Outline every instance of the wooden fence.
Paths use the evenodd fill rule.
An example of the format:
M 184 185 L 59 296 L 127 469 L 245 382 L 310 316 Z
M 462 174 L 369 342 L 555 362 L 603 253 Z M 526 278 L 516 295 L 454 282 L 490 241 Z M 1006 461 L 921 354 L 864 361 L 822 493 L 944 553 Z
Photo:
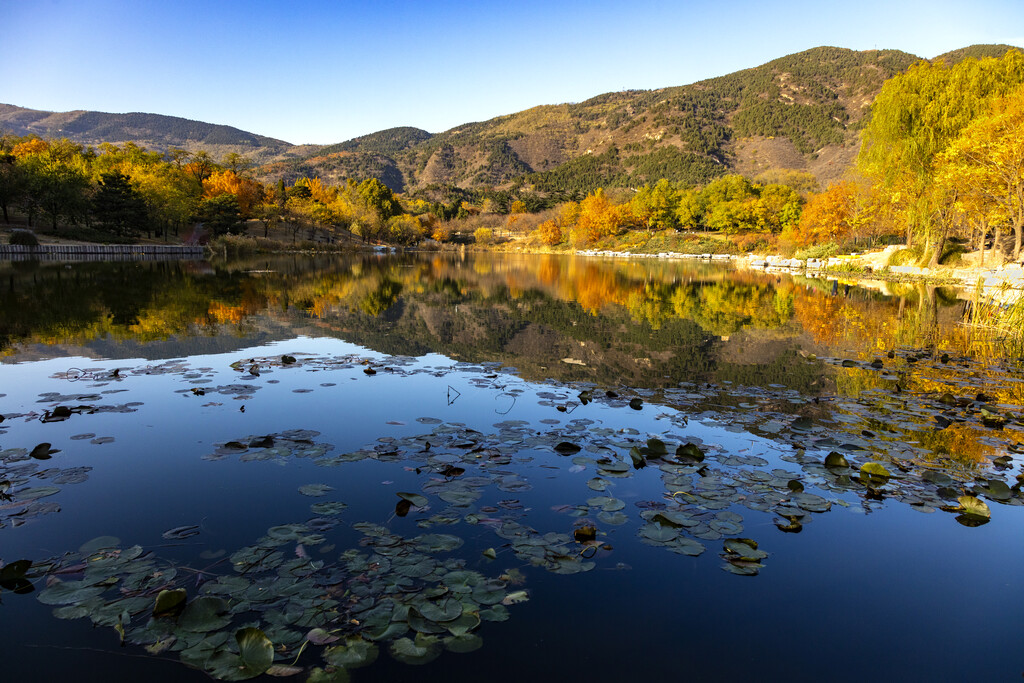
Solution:
M 104 245 L 82 244 L 80 245 L 42 245 L 34 246 L 12 245 L 0 245 L 0 260 L 22 261 L 27 260 L 61 261 L 68 260 L 116 261 L 181 260 L 190 259 L 200 259 L 204 257 L 204 246 L 137 245 Z

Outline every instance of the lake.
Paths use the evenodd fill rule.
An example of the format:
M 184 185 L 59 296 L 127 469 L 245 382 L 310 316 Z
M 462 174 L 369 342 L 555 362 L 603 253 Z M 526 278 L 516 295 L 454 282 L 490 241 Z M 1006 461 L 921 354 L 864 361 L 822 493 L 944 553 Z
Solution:
M 1024 672 L 1021 561 L 1020 463 L 1024 426 L 1020 352 L 962 324 L 971 296 L 952 289 L 743 271 L 708 262 L 543 256 L 436 255 L 269 257 L 236 262 L 0 263 L 0 638 L 4 680 L 235 680 L 274 675 L 301 681 L 423 680 L 428 681 L 619 680 L 643 677 L 704 680 L 1003 680 Z

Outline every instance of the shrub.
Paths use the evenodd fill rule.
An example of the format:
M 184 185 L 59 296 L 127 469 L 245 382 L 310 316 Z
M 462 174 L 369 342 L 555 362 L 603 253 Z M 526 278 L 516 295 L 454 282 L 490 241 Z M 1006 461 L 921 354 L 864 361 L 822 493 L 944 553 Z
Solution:
M 837 244 L 833 242 L 811 246 L 806 249 L 799 251 L 795 254 L 795 258 L 802 260 L 811 259 L 826 259 L 839 253 L 839 248 Z
M 38 239 L 34 232 L 28 230 L 14 229 L 9 236 L 9 244 L 14 245 L 34 247 L 39 245 Z
M 491 228 L 482 227 L 475 230 L 474 237 L 477 244 L 491 244 L 494 240 L 494 234 Z
M 563 238 L 562 231 L 555 220 L 551 219 L 540 224 L 534 233 L 543 245 L 550 246 L 554 246 L 562 242 Z
M 441 242 L 448 242 L 452 240 L 452 230 L 448 224 L 441 223 L 435 227 L 431 236 L 434 241 Z
M 888 260 L 887 267 L 912 265 L 919 261 L 923 253 L 923 249 L 920 245 L 915 247 L 902 249 L 894 251 Z

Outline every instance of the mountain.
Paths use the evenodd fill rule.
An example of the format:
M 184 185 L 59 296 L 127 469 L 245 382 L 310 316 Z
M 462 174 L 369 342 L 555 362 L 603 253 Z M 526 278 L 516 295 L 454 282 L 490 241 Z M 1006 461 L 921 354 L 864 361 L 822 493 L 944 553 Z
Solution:
M 131 141 L 153 150 L 164 151 L 175 146 L 191 151 L 205 150 L 218 159 L 230 152 L 236 152 L 261 163 L 286 156 L 309 155 L 317 146 L 296 146 L 287 142 L 247 132 L 230 126 L 207 123 L 176 117 L 144 113 L 115 114 L 91 111 L 52 112 L 28 109 L 7 104 L 0 104 L 0 130 L 19 136 L 33 134 L 46 138 L 68 138 L 81 144 L 96 145 L 106 142 L 118 144 Z
M 819 47 L 768 62 L 764 65 L 688 85 L 646 91 L 634 90 L 602 94 L 581 103 L 544 105 L 481 122 L 468 123 L 435 135 L 413 127 L 392 128 L 330 146 L 295 146 L 228 127 L 151 114 L 51 113 L 0 104 L 0 130 L 69 138 L 87 144 L 132 140 L 152 149 L 206 149 L 216 159 L 233 150 L 263 164 L 257 171 L 265 182 L 317 176 L 335 182 L 348 178 L 376 177 L 394 189 L 437 197 L 453 186 L 464 188 L 526 186 L 555 197 L 576 196 L 599 187 L 632 187 L 663 178 L 697 184 L 731 171 L 751 176 L 786 168 L 813 174 L 822 185 L 841 177 L 853 164 L 859 147 L 858 132 L 885 80 L 907 69 L 920 58 L 897 50 L 856 51 L 833 47 Z M 1014 47 L 1003 45 L 974 45 L 935 57 L 948 63 L 1003 54 Z
M 320 150 L 308 157 L 275 164 L 264 170 L 275 177 L 320 176 L 334 180 L 361 172 L 380 178 L 397 190 L 420 190 L 434 186 L 506 186 L 524 183 L 549 194 L 578 194 L 602 186 L 634 186 L 666 178 L 698 184 L 730 171 L 752 174 L 781 167 L 811 172 L 824 183 L 842 175 L 856 157 L 858 127 L 883 82 L 919 59 L 911 54 L 890 50 L 857 52 L 843 48 L 821 47 L 775 60 L 761 66 L 693 84 L 648 91 L 627 91 L 603 94 L 580 103 L 540 106 L 483 122 L 469 123 L 436 135 L 411 134 L 416 129 L 395 129 Z

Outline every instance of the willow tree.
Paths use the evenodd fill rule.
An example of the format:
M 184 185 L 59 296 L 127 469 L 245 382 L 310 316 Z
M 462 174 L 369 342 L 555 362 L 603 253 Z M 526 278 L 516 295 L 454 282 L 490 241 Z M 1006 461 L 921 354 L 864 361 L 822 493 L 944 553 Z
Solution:
M 907 71 L 887 81 L 873 104 L 871 119 L 864 130 L 858 164 L 860 171 L 882 189 L 882 197 L 895 207 L 905 226 L 908 246 L 918 234 L 932 247 L 933 261 L 938 259 L 947 226 L 935 226 L 944 211 L 944 193 L 935 191 L 934 176 L 936 157 L 945 150 L 968 124 L 985 111 L 991 98 L 1005 95 L 1024 82 L 1024 53 L 1012 49 L 1001 58 L 969 59 L 951 67 L 943 63 L 919 62 Z

